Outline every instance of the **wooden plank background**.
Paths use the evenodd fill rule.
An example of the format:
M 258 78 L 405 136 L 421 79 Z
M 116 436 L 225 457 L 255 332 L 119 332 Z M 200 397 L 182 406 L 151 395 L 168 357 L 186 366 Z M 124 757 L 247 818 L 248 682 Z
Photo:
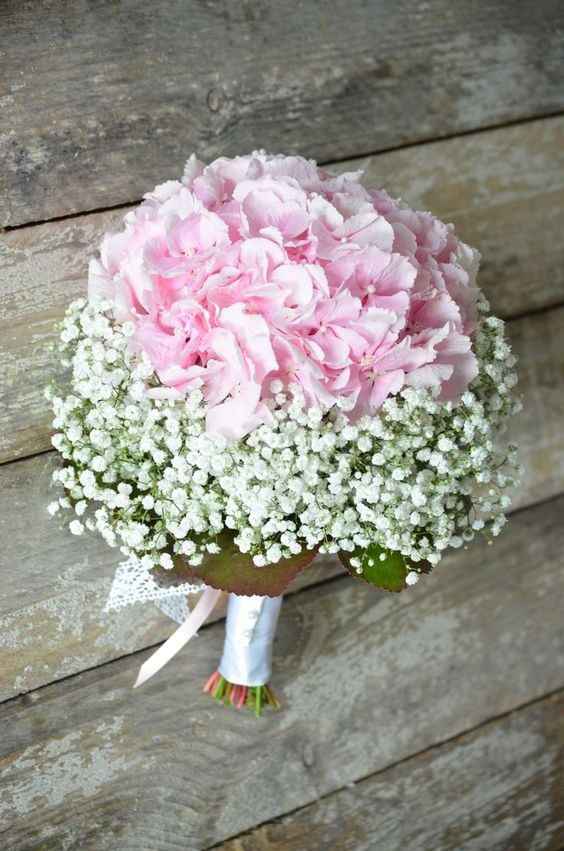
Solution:
M 10 226 L 128 202 L 181 167 L 190 148 L 210 158 L 261 147 L 311 155 L 324 162 L 564 109 L 564 92 L 561 85 L 564 9 L 559 0 L 539 0 L 533 7 L 525 0 L 483 0 L 470 4 L 436 0 L 379 0 L 371 3 L 340 0 L 253 2 L 178 0 L 155 0 L 49 2 L 38 23 L 37 3 L 4 2 L 2 77 L 6 91 L 3 103 L 1 225 Z
M 542 847 L 548 851 L 560 851 L 562 839 L 560 828 L 564 820 L 564 807 L 561 791 L 564 781 L 564 693 L 560 691 L 517 712 L 509 713 L 471 732 L 408 759 L 387 770 L 375 774 L 324 798 L 319 802 L 219 846 L 225 851 L 323 851 L 334 848 L 343 851 L 371 851 L 380 847 L 390 851 L 451 851 L 455 848 L 486 848 L 490 851 L 529 851 L 538 846 L 538 836 L 544 837 Z M 555 802 L 552 815 L 538 800 Z M 453 789 L 453 776 L 459 780 Z
M 53 452 L 0 467 L 0 537 L 4 543 L 5 581 L 0 588 L 0 646 L 4 645 L 0 697 L 9 697 L 130 652 L 165 638 L 171 632 L 170 622 L 152 606 L 127 609 L 115 616 L 101 612 L 111 583 L 112 570 L 122 558 L 96 537 L 85 537 L 79 542 L 47 515 L 50 475 L 57 462 Z M 521 357 L 521 390 L 524 400 L 524 411 L 513 423 L 513 437 L 521 446 L 526 471 L 514 507 L 522 507 L 553 497 L 564 490 L 564 307 L 510 321 L 509 325 L 516 352 Z M 336 560 L 320 560 L 318 570 L 304 573 L 299 582 L 312 584 L 333 575 L 339 569 Z
M 213 625 L 138 693 L 130 687 L 147 651 L 134 654 L 0 705 L 0 764 L 3 770 L 0 822 L 19 812 L 9 835 L 13 849 L 30 848 L 37 834 L 49 840 L 48 848 L 191 849 L 204 848 L 260 822 L 276 818 L 560 688 L 564 663 L 561 602 L 564 589 L 562 554 L 564 550 L 563 497 L 516 514 L 510 533 L 498 540 L 495 561 L 484 543 L 444 561 L 448 577 L 435 573 L 408 595 L 377 595 L 368 587 L 342 576 L 287 599 L 276 642 L 275 679 L 285 710 L 256 720 L 251 714 L 231 711 L 200 694 L 199 685 L 215 666 L 223 638 L 223 624 Z M 544 800 L 543 830 L 557 824 L 558 813 Z
M 35 3 L 5 0 L 0 9 L 0 245 L 0 834 L 6 851 L 81 849 L 100 851 L 202 851 L 213 846 L 229 851 L 294 851 L 306 849 L 449 851 L 562 851 L 564 847 L 564 586 L 564 114 L 564 6 L 555 0 L 478 0 L 474 3 L 334 0 L 278 1 L 115 0 Z M 192 149 L 207 158 L 257 147 L 311 155 L 339 170 L 364 166 L 367 179 L 454 223 L 463 238 L 483 251 L 481 281 L 496 313 L 504 317 L 520 366 L 524 411 L 512 424 L 512 435 L 522 445 L 525 474 L 508 529 L 492 548 L 482 544 L 448 556 L 437 572 L 400 597 L 376 593 L 345 578 L 334 559 L 321 560 L 296 583 L 284 606 L 276 646 L 275 687 L 281 692 L 285 711 L 259 720 L 224 709 L 199 693 L 199 684 L 214 667 L 222 643 L 221 615 L 153 682 L 133 693 L 134 674 L 152 646 L 170 634 L 172 624 L 150 605 L 108 617 L 101 612 L 117 557 L 95 538 L 75 540 L 45 515 L 54 456 L 41 387 L 60 370 L 49 346 L 66 302 L 84 291 L 86 263 L 106 229 L 117 227 L 125 211 L 155 182 L 177 175 Z
M 454 220 L 463 238 L 472 245 L 479 245 L 484 255 L 482 281 L 496 313 L 508 318 L 557 304 L 564 289 L 564 244 L 561 234 L 564 211 L 564 119 L 560 117 L 466 136 L 335 165 L 337 172 L 364 166 L 367 181 L 379 185 L 385 180 L 397 195 L 406 197 L 415 206 L 432 210 L 448 221 Z M 119 228 L 125 210 L 91 214 L 7 232 L 0 254 L 0 272 L 6 281 L 0 292 L 0 327 L 3 355 L 0 365 L 0 462 L 36 453 L 49 448 L 48 422 L 42 389 L 49 377 L 60 376 L 56 356 L 47 349 L 54 338 L 53 329 L 70 298 L 85 294 L 87 261 L 94 252 L 105 230 Z M 540 211 L 538 217 L 529 215 L 533 205 Z

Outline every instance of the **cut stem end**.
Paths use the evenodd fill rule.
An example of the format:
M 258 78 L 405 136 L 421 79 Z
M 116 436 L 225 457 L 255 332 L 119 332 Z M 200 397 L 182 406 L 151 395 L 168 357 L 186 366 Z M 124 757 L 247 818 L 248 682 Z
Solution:
M 230 683 L 216 670 L 205 684 L 203 691 L 225 705 L 230 705 L 238 709 L 245 707 L 252 710 L 258 718 L 261 714 L 264 707 L 269 706 L 276 710 L 280 709 L 280 704 L 274 693 L 268 684 L 256 686 L 246 686 Z

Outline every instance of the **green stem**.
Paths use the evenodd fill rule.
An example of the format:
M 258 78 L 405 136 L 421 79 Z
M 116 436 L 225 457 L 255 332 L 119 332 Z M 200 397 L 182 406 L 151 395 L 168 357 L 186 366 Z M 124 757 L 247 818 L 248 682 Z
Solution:
M 276 710 L 280 709 L 280 704 L 274 693 L 268 684 L 250 687 L 233 684 L 226 680 L 220 673 L 215 671 L 204 686 L 204 692 L 208 693 L 216 700 L 226 705 L 230 705 L 240 708 L 244 706 L 252 710 L 256 717 L 260 717 L 265 706 L 269 706 Z

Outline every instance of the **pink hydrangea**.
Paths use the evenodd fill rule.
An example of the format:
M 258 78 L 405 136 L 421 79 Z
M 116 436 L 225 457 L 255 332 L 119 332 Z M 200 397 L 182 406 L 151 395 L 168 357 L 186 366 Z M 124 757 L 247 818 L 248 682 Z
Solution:
M 89 295 L 113 300 L 115 320 L 134 322 L 133 344 L 147 353 L 163 386 L 154 392 L 179 398 L 199 386 L 207 399 L 207 429 L 236 440 L 269 419 L 273 381 L 292 389 L 299 385 L 307 403 L 325 410 L 339 403 L 353 417 L 378 409 L 387 398 L 407 386 L 432 387 L 442 401 L 458 398 L 478 372 L 472 345 L 478 290 L 474 282 L 480 256 L 456 238 L 452 229 L 428 213 L 415 212 L 382 191 L 363 188 L 359 172 L 333 176 L 301 157 L 267 155 L 259 151 L 246 157 L 221 158 L 206 167 L 192 156 L 181 181 L 170 181 L 155 188 L 138 208 L 126 215 L 124 231 L 104 237 L 99 258 L 90 262 Z

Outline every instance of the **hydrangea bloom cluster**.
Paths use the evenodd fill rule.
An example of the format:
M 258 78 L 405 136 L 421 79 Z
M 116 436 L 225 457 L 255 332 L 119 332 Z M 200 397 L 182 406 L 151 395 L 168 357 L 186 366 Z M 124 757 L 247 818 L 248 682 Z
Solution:
M 333 177 L 300 157 L 269 156 L 259 151 L 249 156 L 219 159 L 206 167 L 192 156 L 181 181 L 169 181 L 148 194 L 141 205 L 125 217 L 125 230 L 105 237 L 99 258 L 90 263 L 89 295 L 111 300 L 115 322 L 132 322 L 131 350 L 146 353 L 159 381 L 149 392 L 157 398 L 182 399 L 199 389 L 206 404 L 206 431 L 238 441 L 262 424 L 277 427 L 271 404 L 273 386 L 293 387 L 306 408 L 327 412 L 337 405 L 356 419 L 380 409 L 384 402 L 406 388 L 431 389 L 440 402 L 459 398 L 479 371 L 471 337 L 476 327 L 478 292 L 475 281 L 479 255 L 456 238 L 452 229 L 427 213 L 414 212 L 382 192 L 364 189 L 356 172 Z

